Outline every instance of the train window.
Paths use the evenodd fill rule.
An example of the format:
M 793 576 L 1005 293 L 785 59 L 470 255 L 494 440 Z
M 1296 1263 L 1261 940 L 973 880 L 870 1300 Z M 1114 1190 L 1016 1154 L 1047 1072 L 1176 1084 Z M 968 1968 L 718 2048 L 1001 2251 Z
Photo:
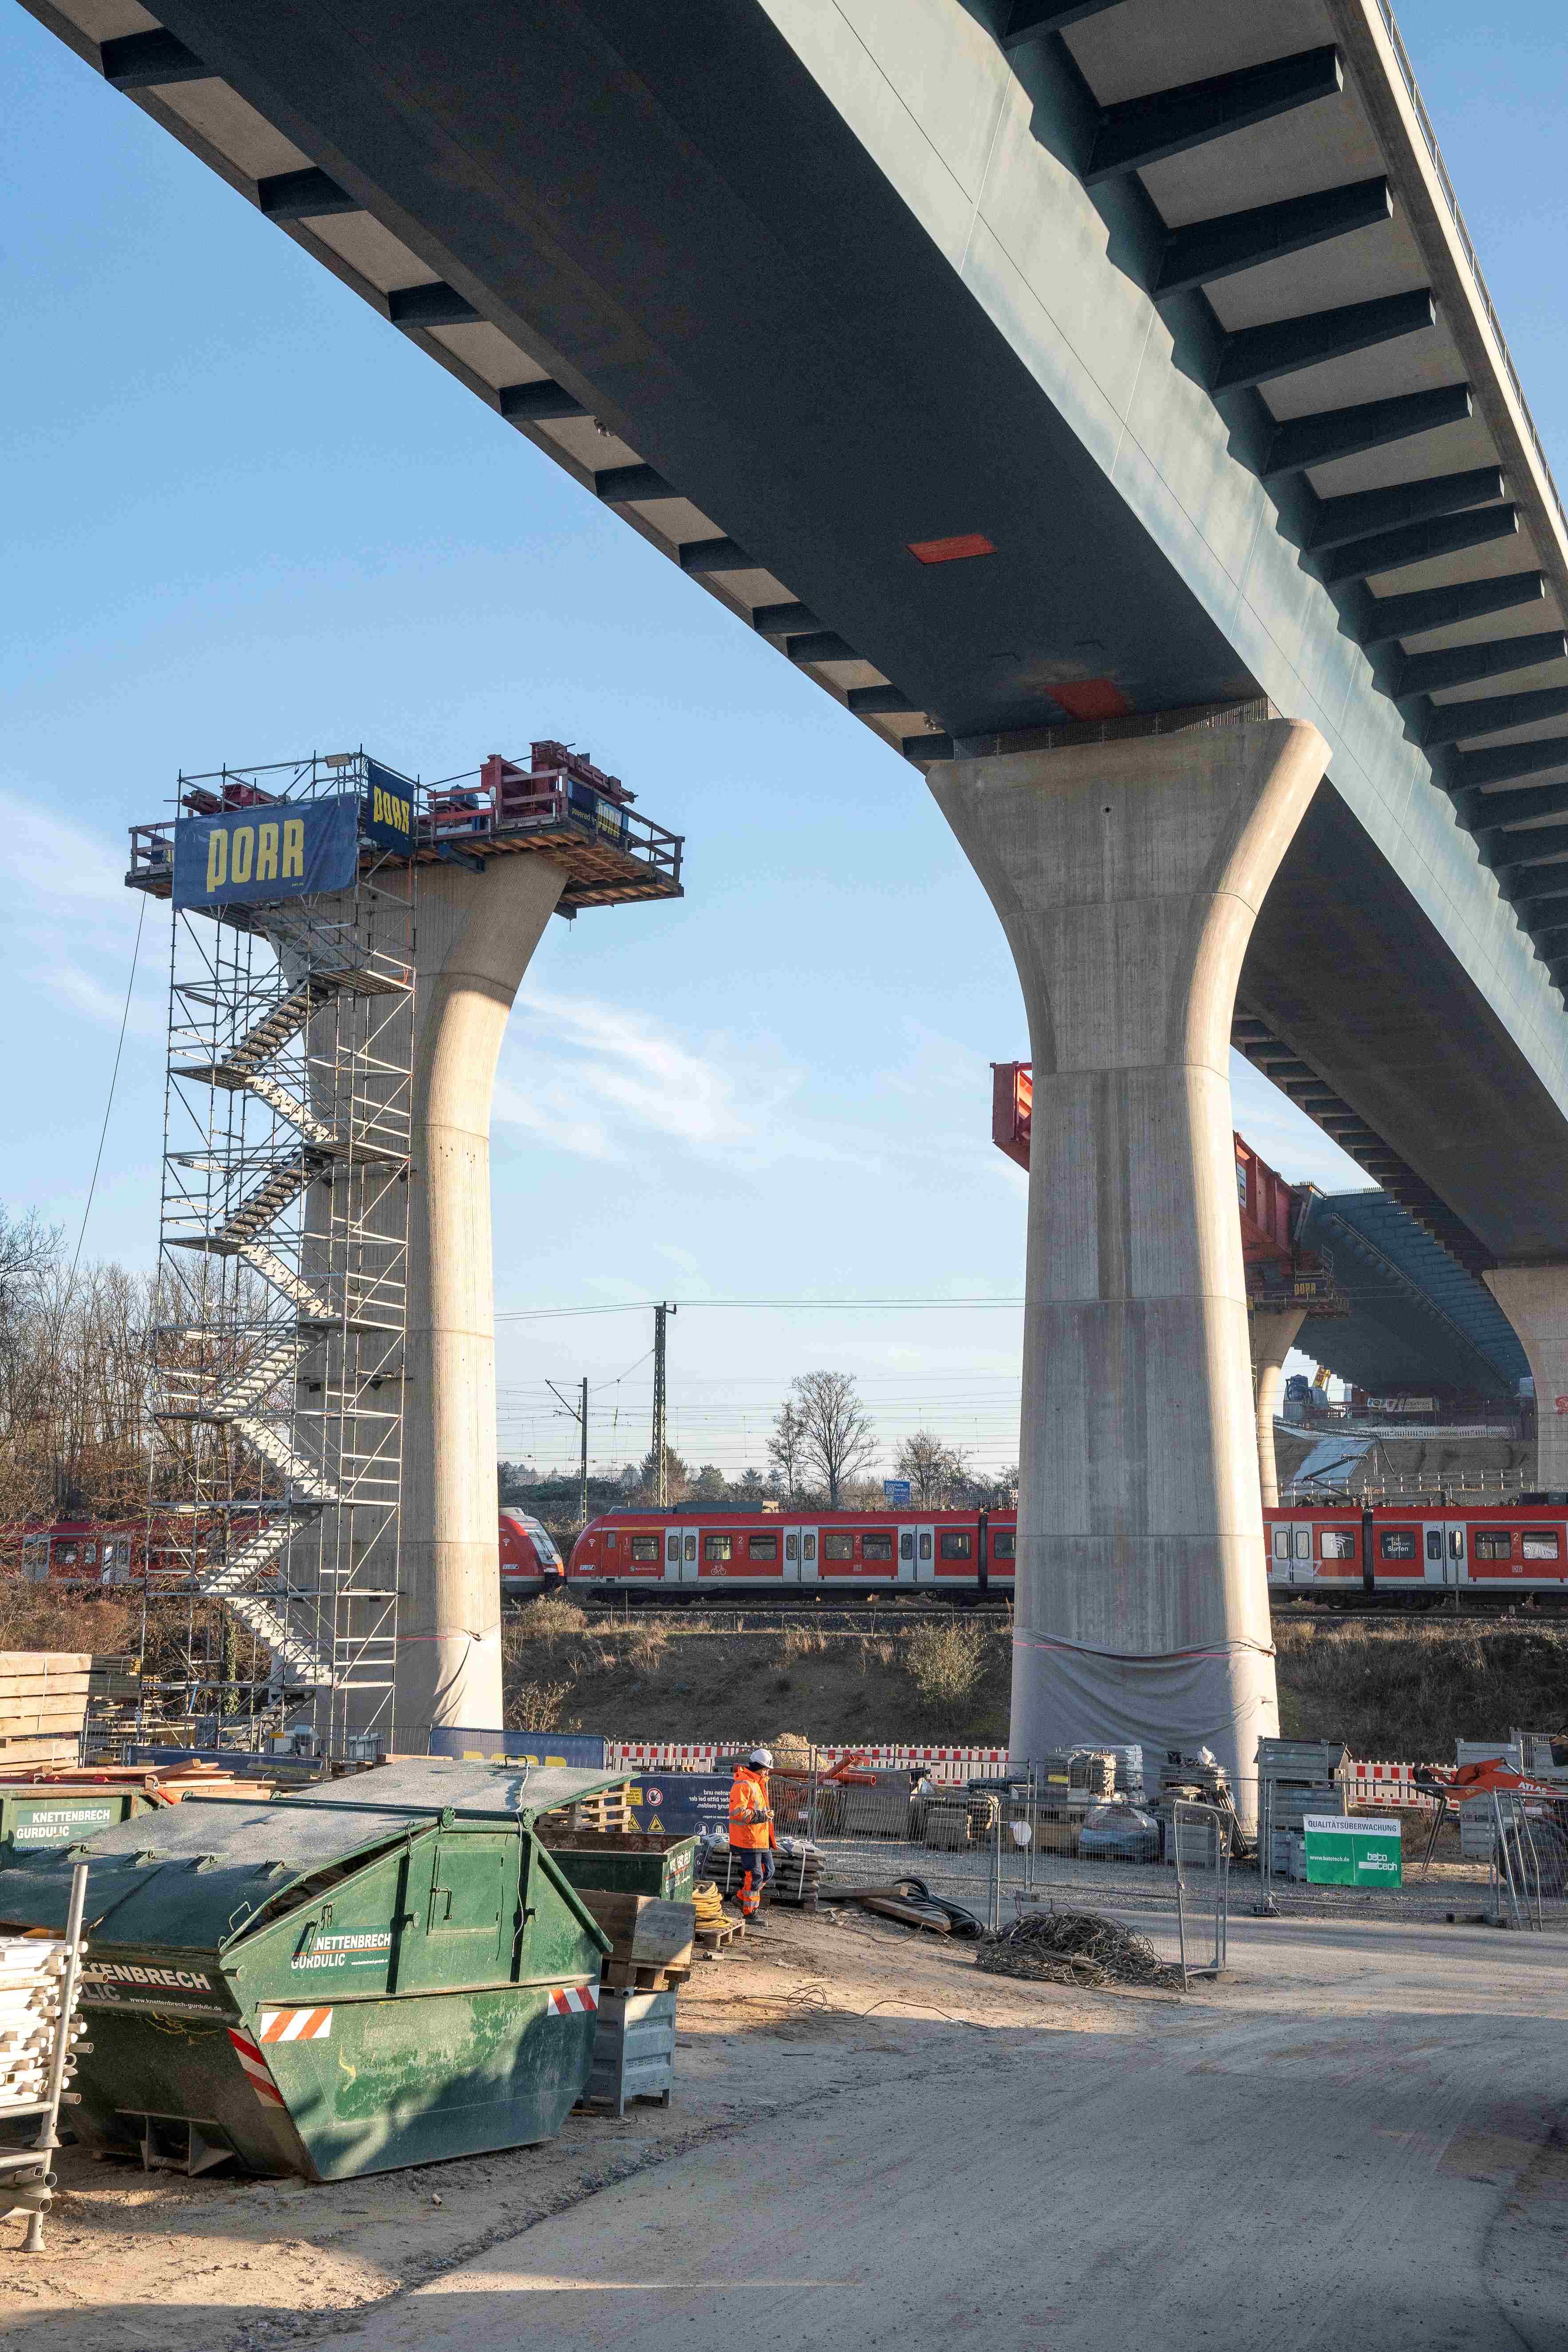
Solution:
M 831 1560 L 852 1560 L 855 1555 L 855 1538 L 852 1531 L 830 1531 L 825 1533 L 823 1538 L 823 1557 Z
M 1429 1561 L 1441 1563 L 1443 1557 L 1443 1531 L 1438 1528 L 1428 1528 L 1426 1532 L 1426 1558 Z
M 1560 1555 L 1559 1535 L 1554 1529 L 1531 1528 L 1522 1532 L 1522 1552 L 1524 1559 L 1556 1559 Z
M 1289 1527 L 1278 1526 L 1274 1528 L 1273 1549 L 1275 1558 L 1282 1560 L 1290 1559 L 1290 1548 L 1291 1531 Z
M 1016 1556 L 1016 1533 L 1012 1531 L 994 1531 L 992 1537 L 992 1553 L 994 1559 L 1014 1559 Z
M 1417 1557 L 1415 1530 L 1406 1528 L 1382 1530 L 1379 1537 L 1380 1556 L 1386 1560 L 1413 1560 Z
M 678 1565 L 680 1558 L 681 1538 L 679 1533 L 670 1532 L 667 1539 L 667 1561 L 672 1565 Z
M 630 1538 L 630 1555 L 633 1561 L 656 1561 L 659 1555 L 659 1544 L 657 1536 L 633 1534 Z
M 785 1559 L 791 1562 L 798 1558 L 798 1539 L 795 1534 L 790 1533 L 785 1536 Z
M 704 1559 L 710 1562 L 729 1562 L 732 1556 L 732 1538 L 728 1535 L 709 1535 L 704 1538 Z
M 901 1561 L 912 1561 L 914 1555 L 914 1539 L 911 1531 L 905 1530 L 900 1533 L 900 1558 Z
M 77 1564 L 78 1555 L 78 1547 L 74 1544 L 59 1545 L 57 1553 L 57 1558 L 59 1564 L 66 1566 L 73 1566 Z
M 815 1560 L 816 1557 L 816 1538 L 815 1532 L 805 1532 L 803 1537 L 803 1560 L 807 1561 Z
M 695 1533 L 689 1533 L 684 1538 L 684 1561 L 689 1564 L 694 1564 L 697 1559 L 697 1538 Z
M 617 1534 L 614 1531 L 605 1532 L 605 1547 L 606 1551 L 616 1549 L 618 1540 Z
M 748 1557 L 753 1560 L 776 1560 L 778 1554 L 778 1538 L 775 1533 L 763 1535 L 752 1535 L 748 1538 Z
M 862 1539 L 862 1556 L 867 1560 L 891 1561 L 893 1554 L 891 1531 L 867 1531 Z
M 1351 1559 L 1356 1556 L 1356 1538 L 1353 1531 L 1342 1529 L 1324 1529 L 1321 1536 L 1321 1556 L 1324 1560 Z
M 1505 1561 L 1511 1559 L 1512 1532 L 1507 1529 L 1479 1529 L 1475 1530 L 1474 1555 L 1478 1560 Z
M 1312 1554 L 1312 1531 L 1310 1526 L 1297 1528 L 1294 1532 L 1294 1555 L 1297 1559 L 1310 1560 Z
M 931 1547 L 931 1536 L 929 1530 L 922 1530 L 919 1537 L 919 1556 L 921 1560 L 930 1560 L 932 1555 Z
M 84 1562 L 88 1565 L 97 1565 L 98 1548 L 95 1542 L 88 1542 L 84 1548 Z
M 968 1559 L 972 1552 L 972 1538 L 965 1532 L 945 1530 L 940 1535 L 939 1556 L 943 1560 Z

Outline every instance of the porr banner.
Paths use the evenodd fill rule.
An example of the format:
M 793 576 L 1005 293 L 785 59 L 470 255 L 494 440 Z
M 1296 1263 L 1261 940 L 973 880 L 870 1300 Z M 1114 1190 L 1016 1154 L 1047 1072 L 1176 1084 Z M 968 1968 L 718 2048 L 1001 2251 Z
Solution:
M 416 789 L 413 782 L 369 758 L 366 762 L 368 788 L 363 802 L 362 823 L 364 835 L 382 848 L 411 856 L 416 845 Z
M 310 802 L 268 803 L 179 821 L 174 827 L 173 898 L 177 908 L 267 904 L 303 895 L 342 890 L 353 886 L 358 867 L 359 796 L 336 795 Z

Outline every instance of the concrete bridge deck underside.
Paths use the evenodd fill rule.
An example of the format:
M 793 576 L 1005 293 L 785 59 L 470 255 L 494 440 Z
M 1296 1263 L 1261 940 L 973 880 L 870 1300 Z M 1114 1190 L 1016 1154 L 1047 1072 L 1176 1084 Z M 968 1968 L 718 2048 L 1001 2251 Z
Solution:
M 373 299 L 451 371 L 508 413 L 482 339 L 503 335 L 613 453 L 636 453 L 616 482 L 560 426 L 551 451 L 852 705 L 873 710 L 893 698 L 969 756 L 1060 723 L 1076 685 L 1105 684 L 1132 714 L 1257 697 L 1320 729 L 1330 771 L 1258 922 L 1240 995 L 1503 1261 L 1568 1253 L 1568 1208 L 1555 1179 L 1568 1106 L 1568 1023 L 1544 968 L 1346 615 L 1346 599 L 1306 562 L 1255 445 L 1272 421 L 1253 393 L 1209 390 L 1215 316 L 1202 298 L 1155 306 L 1137 280 L 1138 215 L 1088 190 L 1067 163 L 1080 92 L 1050 45 L 1005 52 L 979 6 L 699 0 L 673 14 L 624 0 L 519 0 L 461 10 L 410 0 L 391 14 L 365 0 L 165 0 L 161 20 L 278 134 L 418 260 L 426 284 Z M 910 544 L 973 531 L 994 544 L 983 561 L 918 563 Z M 294 231 L 363 292 L 363 278 L 296 208 Z M 700 553 L 719 529 L 752 567 L 712 578 Z M 212 142 L 174 112 L 179 84 L 143 100 L 212 160 Z M 1135 45 L 1151 16 L 1134 0 L 1113 14 Z M 1502 1131 L 1509 1150 L 1482 1158 L 1474 1139 Z

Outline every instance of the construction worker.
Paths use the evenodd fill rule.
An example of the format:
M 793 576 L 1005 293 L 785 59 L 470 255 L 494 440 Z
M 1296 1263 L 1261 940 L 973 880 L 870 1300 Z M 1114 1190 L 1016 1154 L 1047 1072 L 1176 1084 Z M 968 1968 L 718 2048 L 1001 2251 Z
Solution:
M 755 1917 L 763 1891 L 774 1875 L 773 1817 L 766 1777 L 773 1760 L 770 1750 L 757 1747 L 745 1759 L 736 1759 L 729 1802 L 729 1843 L 738 1869 L 743 1874 L 737 1896 L 744 1917 Z

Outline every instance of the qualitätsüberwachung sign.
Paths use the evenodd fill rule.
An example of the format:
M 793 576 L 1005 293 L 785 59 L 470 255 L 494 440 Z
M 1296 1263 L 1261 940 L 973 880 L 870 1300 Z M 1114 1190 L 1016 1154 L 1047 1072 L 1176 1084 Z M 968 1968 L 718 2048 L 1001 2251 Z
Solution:
M 1307 1881 L 1310 1884 L 1394 1887 L 1402 1885 L 1402 1825 L 1399 1819 L 1377 1820 L 1362 1817 L 1308 1814 L 1303 1822 Z

